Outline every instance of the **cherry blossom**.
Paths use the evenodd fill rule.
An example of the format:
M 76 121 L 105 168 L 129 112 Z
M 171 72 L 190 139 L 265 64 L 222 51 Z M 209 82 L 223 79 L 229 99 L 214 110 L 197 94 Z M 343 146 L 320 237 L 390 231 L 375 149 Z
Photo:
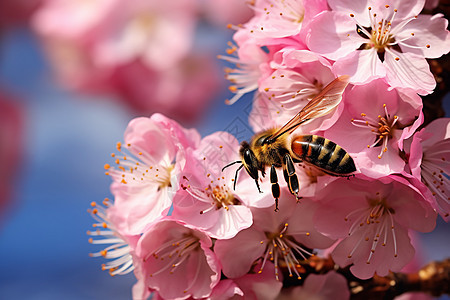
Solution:
M 24 118 L 22 107 L 19 103 L 13 101 L 15 99 L 3 91 L 0 91 L 0 165 L 2 166 L 0 169 L 0 217 L 4 214 L 12 198 L 12 188 L 14 180 L 16 180 L 17 171 L 20 169 L 17 167 L 21 161 Z
M 136 247 L 136 256 L 135 263 L 141 266 L 135 270 L 140 273 L 137 277 L 141 280 L 133 291 L 140 295 L 145 294 L 142 289 L 148 289 L 155 290 L 163 299 L 185 299 L 191 297 L 197 299 L 209 296 L 219 281 L 221 268 L 216 256 L 211 250 L 212 240 L 203 232 L 177 221 L 166 219 L 161 219 L 151 224 L 146 232 L 141 237 Z
M 200 0 L 200 7 L 201 13 L 204 13 L 208 21 L 216 25 L 221 26 L 232 24 L 242 24 L 247 22 L 252 16 L 253 12 L 249 5 L 246 1 L 238 0 Z
M 295 115 L 315 96 L 329 83 L 336 78 L 331 71 L 331 65 L 327 60 L 312 52 L 305 50 L 297 50 L 289 48 L 285 48 L 275 54 L 271 66 L 274 70 L 271 75 L 260 81 L 259 86 L 260 93 L 255 99 L 252 111 L 249 117 L 250 124 L 256 132 L 285 124 Z M 321 118 L 299 128 L 300 131 L 311 133 L 326 129 L 331 126 L 334 121 L 336 121 L 343 107 L 340 107 L 325 118 Z
M 419 188 L 421 188 L 424 194 L 437 212 L 448 221 L 450 210 L 450 206 L 449 197 L 450 193 L 449 189 L 450 185 L 448 175 L 450 172 L 450 118 L 442 118 L 434 120 L 423 129 L 415 134 L 409 147 L 406 151 L 408 159 L 408 171 L 405 176 L 411 175 L 415 179 L 414 184 Z
M 260 46 L 275 45 L 275 44 L 294 45 L 298 48 L 305 48 L 302 37 L 301 30 L 310 20 L 314 16 L 320 12 L 327 9 L 326 1 L 321 0 L 307 1 L 307 10 L 303 0 L 288 0 L 284 1 L 262 0 L 256 0 L 251 6 L 255 13 L 254 17 L 237 29 L 234 39 L 239 43 L 250 40 L 254 43 Z
M 345 108 L 339 120 L 329 129 L 325 133 L 325 137 L 340 145 L 351 155 L 360 171 L 369 176 L 375 178 L 394 173 L 401 173 L 406 164 L 398 152 L 403 149 L 403 141 L 413 135 L 414 131 L 420 126 L 423 120 L 422 104 L 419 96 L 410 90 L 391 90 L 383 80 L 379 79 L 365 85 L 355 86 L 346 92 L 343 100 Z
M 135 59 L 142 59 L 146 64 L 155 68 L 168 68 L 175 65 L 184 57 L 191 46 L 193 32 L 195 21 L 196 4 L 194 0 L 165 1 L 167 2 L 134 0 L 123 6 L 121 1 L 115 0 L 86 1 L 82 2 L 46 0 L 34 17 L 34 27 L 43 35 L 57 38 L 78 40 L 83 47 L 88 47 L 91 52 L 93 61 L 97 65 L 123 64 Z M 167 40 L 167 34 L 173 37 Z
M 312 21 L 307 40 L 309 49 L 337 62 L 333 65 L 333 71 L 338 75 L 346 74 L 351 76 L 351 83 L 364 84 L 376 78 L 385 78 L 392 87 L 412 88 L 420 94 L 425 95 L 432 92 L 436 84 L 425 58 L 437 58 L 450 51 L 450 34 L 446 29 L 448 22 L 440 14 L 432 16 L 424 15 L 418 15 L 423 8 L 424 0 L 411 3 L 407 1 L 365 1 L 329 0 L 329 4 L 332 10 L 321 13 Z
M 188 151 L 186 158 L 186 165 L 182 172 L 184 180 L 180 180 L 182 187 L 173 199 L 174 205 L 172 216 L 206 231 L 212 237 L 220 239 L 227 239 L 236 235 L 240 230 L 250 227 L 253 221 L 250 206 L 263 207 L 273 206 L 274 200 L 270 193 L 258 193 L 252 179 L 248 176 L 240 176 L 240 180 L 235 183 L 237 170 L 230 168 L 226 168 L 223 173 L 221 169 L 231 162 L 239 160 L 238 153 L 239 146 L 237 140 L 227 132 L 218 132 L 204 138 L 196 150 Z M 270 190 L 270 184 L 267 180 L 264 187 Z
M 279 261 L 285 262 L 288 269 L 288 275 L 297 278 L 301 277 L 295 266 L 299 261 L 299 257 L 306 259 L 312 255 L 311 249 L 329 247 L 334 241 L 315 231 L 312 221 L 313 213 L 318 208 L 314 202 L 301 200 L 298 205 L 285 186 L 281 190 L 281 194 L 278 213 L 274 213 L 274 207 L 262 209 L 252 209 L 254 223 L 250 228 L 240 231 L 234 238 L 226 240 L 217 240 L 215 244 L 215 251 L 222 263 L 224 274 L 230 278 L 239 278 L 248 272 L 255 261 L 259 259 L 263 260 L 260 271 L 261 273 L 267 264 L 274 264 L 274 277 L 278 280 L 282 280 L 282 275 L 279 271 Z
M 114 96 L 142 114 L 163 113 L 183 122 L 194 122 L 208 106 L 213 94 L 220 86 L 217 63 L 212 54 L 200 47 L 193 45 L 198 8 L 197 0 L 172 0 L 162 2 L 157 0 L 131 0 L 124 6 L 122 1 L 116 0 L 81 1 L 44 0 L 32 19 L 33 28 L 41 42 L 59 83 L 75 91 Z M 192 110 L 182 110 L 180 103 L 197 107 Z
M 366 279 L 372 277 L 375 272 L 380 276 L 386 276 L 389 271 L 399 272 L 414 256 L 414 249 L 411 244 L 408 234 L 409 229 L 425 232 L 433 230 L 435 226 L 436 215 L 432 208 L 417 189 L 410 185 L 408 181 L 399 177 L 384 177 L 374 181 L 368 181 L 356 178 L 348 179 L 339 179 L 331 183 L 317 197 L 321 205 L 314 215 L 314 224 L 320 232 L 332 238 L 340 239 L 339 243 L 333 251 L 332 256 L 335 262 L 341 266 L 353 265 L 349 268 L 357 278 Z
M 29 22 L 30 15 L 37 9 L 43 0 L 4 0 L 0 2 L 0 29 L 3 30 L 8 29 L 9 27 L 26 24 Z
M 185 147 L 195 147 L 199 140 L 199 134 L 193 130 L 186 130 L 175 122 L 159 114 L 155 114 L 150 118 L 137 118 L 131 121 L 126 130 L 124 144 L 117 143 L 118 154 L 111 154 L 115 160 L 115 167 L 105 164 L 106 173 L 112 177 L 113 181 L 111 188 L 115 198 L 114 206 L 109 209 L 110 218 L 114 221 L 117 227 L 121 232 L 129 234 L 138 234 L 143 232 L 145 226 L 167 212 L 171 205 L 173 196 L 179 187 L 178 178 L 184 160 L 179 150 Z
M 232 104 L 239 100 L 244 95 L 256 91 L 259 85 L 258 82 L 270 73 L 270 68 L 268 64 L 271 57 L 270 53 L 267 53 L 258 46 L 251 43 L 244 43 L 238 46 L 231 43 L 229 43 L 229 49 L 227 49 L 227 55 L 220 55 L 217 57 L 228 62 L 236 65 L 236 68 L 225 68 L 226 77 L 232 84 L 228 89 L 235 94 L 232 98 L 226 100 L 226 104 Z
M 90 236 L 89 241 L 91 244 L 102 245 L 110 245 L 105 248 L 97 252 L 89 254 L 92 257 L 103 257 L 111 260 L 102 265 L 102 270 L 107 270 L 111 276 L 127 274 L 134 270 L 133 258 L 132 254 L 140 237 L 131 235 L 122 235 L 117 229 L 115 225 L 108 216 L 108 210 L 111 206 L 109 199 L 105 199 L 101 205 L 95 202 L 91 203 L 92 208 L 87 210 L 96 221 L 93 226 L 96 230 L 90 230 L 86 233 Z
M 134 61 L 128 64 L 118 66 L 109 72 L 107 78 L 99 79 L 104 81 L 105 89 L 113 89 L 126 103 L 139 112 L 161 113 L 181 122 L 186 125 L 193 123 L 210 108 L 211 98 L 221 86 L 217 63 L 215 57 L 211 57 L 205 53 L 200 52 L 191 54 L 181 60 L 173 67 L 162 70 L 151 69 L 140 61 Z M 194 109 L 180 109 L 184 106 L 196 108 Z M 85 71 L 90 72 L 89 68 Z
M 269 300 L 276 299 L 279 294 L 282 287 L 282 283 L 276 279 L 273 275 L 275 271 L 273 264 L 267 264 L 261 272 L 257 271 L 261 269 L 261 263 L 255 265 L 252 271 L 245 275 L 241 277 L 233 279 L 233 280 L 244 294 L 240 297 L 236 295 L 231 299 L 246 299 L 255 300 L 262 299 Z

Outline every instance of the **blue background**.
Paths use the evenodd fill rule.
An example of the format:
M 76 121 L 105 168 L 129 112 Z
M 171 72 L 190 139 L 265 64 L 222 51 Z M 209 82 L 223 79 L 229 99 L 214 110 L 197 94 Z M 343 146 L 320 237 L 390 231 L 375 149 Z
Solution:
M 116 142 L 121 140 L 127 124 L 135 115 L 122 103 L 109 99 L 77 95 L 63 90 L 54 83 L 48 66 L 36 40 L 27 30 L 19 29 L 4 35 L 0 52 L 0 86 L 5 86 L 18 95 L 24 110 L 25 121 L 24 134 L 24 151 L 17 174 L 12 202 L 7 212 L 1 215 L 0 230 L 0 299 L 130 299 L 131 287 L 135 281 L 133 274 L 113 277 L 101 270 L 102 258 L 90 258 L 87 253 L 99 250 L 89 243 L 86 232 L 94 221 L 86 211 L 92 201 L 100 201 L 109 195 L 110 179 L 104 175 L 103 165 L 107 162 Z M 249 96 L 232 106 L 226 106 L 222 101 L 229 96 L 225 88 L 219 92 L 209 112 L 196 126 L 203 136 L 218 130 L 235 128 L 237 123 L 240 130 L 239 139 L 247 139 L 252 135 L 247 123 L 247 114 L 251 104 Z M 422 235 L 424 261 L 447 258 L 450 250 L 449 225 L 439 220 L 437 229 L 432 233 Z M 215 43 L 218 53 L 223 53 L 229 36 L 224 33 L 218 35 L 203 32 L 208 38 L 199 42 Z M 448 102 L 446 111 L 450 111 Z

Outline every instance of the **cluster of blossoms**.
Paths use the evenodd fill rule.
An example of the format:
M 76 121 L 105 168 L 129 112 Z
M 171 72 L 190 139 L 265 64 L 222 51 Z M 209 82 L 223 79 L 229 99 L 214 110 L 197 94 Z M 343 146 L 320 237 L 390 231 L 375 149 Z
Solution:
M 98 93 L 114 95 L 140 113 L 162 112 L 184 122 L 194 121 L 212 99 L 221 82 L 214 53 L 207 47 L 197 47 L 195 42 L 199 39 L 196 33 L 202 19 L 218 20 L 217 15 L 225 5 L 224 1 L 180 0 L 129 0 L 125 6 L 122 0 L 70 1 L 51 0 L 40 0 L 40 4 L 32 16 L 31 26 L 41 42 L 59 82 L 72 90 L 87 93 Z M 250 11 L 241 0 L 228 1 L 228 8 L 242 11 L 237 19 L 244 19 L 250 16 Z M 194 110 L 180 110 L 180 104 L 198 107 Z M 209 27 L 215 28 L 209 21 Z
M 98 222 L 90 233 L 92 243 L 110 245 L 93 255 L 111 259 L 102 267 L 114 275 L 133 272 L 138 280 L 133 289 L 133 299 L 145 299 L 153 293 L 153 299 L 226 299 L 230 298 L 267 299 L 327 298 L 348 299 L 350 294 L 346 278 L 333 271 L 324 275 L 304 274 L 300 264 L 314 255 L 330 255 L 339 268 L 347 267 L 356 278 L 365 279 L 401 271 L 413 260 L 415 251 L 409 236 L 416 231 L 429 232 L 434 229 L 438 214 L 448 222 L 450 211 L 449 191 L 450 157 L 450 119 L 438 119 L 423 127 L 422 96 L 431 93 L 436 85 L 425 58 L 436 58 L 450 51 L 450 33 L 446 30 L 447 22 L 441 15 L 419 15 L 425 2 L 320 0 L 256 0 L 251 5 L 255 15 L 246 23 L 235 27 L 234 43 L 223 58 L 237 66 L 226 70 L 235 95 L 228 103 L 235 103 L 245 93 L 256 92 L 249 121 L 255 132 L 280 126 L 294 116 L 333 79 L 341 75 L 349 75 L 350 84 L 343 93 L 341 104 L 330 113 L 299 127 L 292 135 L 313 134 L 323 136 L 344 148 L 354 160 L 357 170 L 351 178 L 329 176 L 312 165 L 301 163 L 295 166 L 300 185 L 299 200 L 292 196 L 284 180 L 280 180 L 279 212 L 275 212 L 270 180 L 266 177 L 259 179 L 260 193 L 248 173 L 237 173 L 241 168 L 222 168 L 234 161 L 241 161 L 238 141 L 227 132 L 216 132 L 203 138 L 194 129 L 187 129 L 160 114 L 132 120 L 125 133 L 124 143 L 118 143 L 113 163 L 105 165 L 106 173 L 114 179 L 111 189 L 114 199 L 92 204 L 91 213 Z M 296 288 L 282 288 L 286 280 L 299 280 Z M 284 177 L 279 169 L 278 179 Z

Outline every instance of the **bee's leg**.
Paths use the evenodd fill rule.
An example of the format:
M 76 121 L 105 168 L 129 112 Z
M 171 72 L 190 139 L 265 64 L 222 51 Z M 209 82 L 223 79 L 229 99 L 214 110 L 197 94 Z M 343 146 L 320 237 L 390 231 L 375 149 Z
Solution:
M 280 187 L 279 187 L 277 175 L 276 170 L 274 165 L 272 165 L 271 168 L 270 175 L 270 179 L 272 186 L 272 194 L 275 200 L 275 211 L 278 211 L 278 200 L 280 196 Z
M 284 176 L 289 188 L 289 190 L 298 200 L 299 198 L 298 194 L 299 192 L 299 185 L 298 178 L 295 172 L 295 169 L 293 161 L 290 155 L 286 154 L 284 158 L 284 163 L 283 168 Z
M 259 179 L 255 179 L 255 181 L 257 188 L 260 194 L 261 192 L 262 194 L 262 192 L 259 185 L 258 180 Z
M 239 171 L 243 168 L 244 164 L 242 164 L 236 171 L 234 180 L 233 185 L 233 190 L 237 189 L 236 188 L 236 185 Z

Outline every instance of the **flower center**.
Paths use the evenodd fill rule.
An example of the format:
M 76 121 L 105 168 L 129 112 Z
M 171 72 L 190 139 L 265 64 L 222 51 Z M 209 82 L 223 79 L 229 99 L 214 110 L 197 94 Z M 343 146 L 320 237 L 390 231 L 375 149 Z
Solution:
M 343 219 L 347 222 L 350 222 L 351 224 L 348 234 L 350 236 L 358 233 L 361 236 L 347 257 L 351 259 L 354 253 L 362 243 L 372 241 L 371 248 L 366 263 L 369 264 L 379 242 L 382 241 L 381 246 L 385 247 L 388 242 L 389 234 L 391 234 L 394 246 L 394 257 L 398 256 L 397 248 L 396 233 L 395 235 L 393 215 L 395 214 L 395 210 L 387 205 L 386 198 L 382 197 L 378 191 L 375 197 L 367 199 L 369 206 L 358 209 L 351 212 Z
M 200 244 L 198 238 L 191 234 L 185 234 L 180 237 L 174 237 L 164 243 L 152 253 L 147 254 L 144 258 L 144 262 L 148 261 L 151 258 L 158 260 L 165 263 L 158 265 L 161 266 L 157 271 L 150 274 L 150 278 L 157 275 L 169 270 L 169 274 L 173 274 L 189 257 L 200 249 Z
M 352 124 L 358 127 L 366 128 L 370 129 L 370 132 L 375 135 L 375 142 L 371 145 L 367 145 L 368 148 L 381 147 L 380 154 L 379 152 L 378 158 L 381 159 L 384 152 L 388 152 L 387 151 L 388 140 L 393 137 L 394 130 L 398 127 L 396 124 L 398 120 L 398 115 L 391 116 L 388 112 L 386 104 L 382 104 L 386 115 L 379 115 L 375 118 L 371 118 L 364 113 L 361 114 L 362 119 L 358 119 L 352 118 L 351 120 Z
M 422 46 L 414 45 L 415 41 L 413 39 L 413 44 L 409 44 L 406 42 L 415 37 L 415 33 L 411 31 L 410 35 L 398 40 L 395 37 L 410 21 L 415 20 L 418 16 L 414 16 L 404 20 L 398 21 L 394 28 L 393 23 L 397 13 L 397 9 L 391 9 L 389 5 L 385 5 L 386 11 L 379 11 L 380 15 L 385 17 L 379 17 L 376 13 L 372 12 L 372 7 L 368 7 L 368 11 L 370 23 L 370 27 L 366 27 L 355 20 L 356 24 L 356 31 L 359 36 L 369 40 L 367 43 L 362 44 L 359 50 L 375 49 L 381 61 L 384 61 L 385 52 L 390 52 L 391 48 L 401 53 L 402 49 L 398 46 L 402 44 L 411 48 L 417 48 L 419 49 L 430 48 L 429 43 L 424 47 Z M 350 14 L 350 17 L 354 18 L 355 14 Z M 395 56 L 395 60 L 399 61 L 399 57 Z
M 232 193 L 230 191 L 228 187 L 227 187 L 216 185 L 215 187 L 211 188 L 211 186 L 209 186 L 210 194 L 211 198 L 215 201 L 216 209 L 221 209 L 219 208 L 223 207 L 228 210 L 228 205 L 235 205 L 239 203 L 234 197 Z
M 141 185 L 158 185 L 158 191 L 164 188 L 171 186 L 171 173 L 174 168 L 173 164 L 168 163 L 163 160 L 154 164 L 149 163 L 154 160 L 149 154 L 143 151 L 136 146 L 133 146 L 133 150 L 138 153 L 138 157 L 135 157 L 129 150 L 132 146 L 131 144 L 127 144 L 124 148 L 120 142 L 118 142 L 116 147 L 120 154 L 111 153 L 111 157 L 115 158 L 116 167 L 113 167 L 108 164 L 105 164 L 106 175 L 110 175 L 114 179 L 124 184 Z M 123 151 L 127 149 L 128 155 Z
M 193 197 L 203 202 L 210 202 L 211 206 L 204 210 L 200 211 L 200 215 L 206 213 L 212 210 L 217 210 L 223 208 L 228 211 L 230 205 L 240 205 L 240 201 L 236 198 L 226 183 L 222 183 L 222 181 L 225 181 L 225 177 L 218 177 L 216 181 L 212 178 L 211 174 L 207 174 L 207 177 L 211 180 L 207 187 L 203 188 L 198 187 L 190 185 L 187 177 L 183 176 L 183 178 L 186 182 L 186 184 L 181 184 L 181 187 L 189 193 Z
M 262 245 L 266 244 L 266 249 L 261 267 L 258 273 L 261 273 L 268 259 L 274 263 L 275 267 L 275 276 L 278 281 L 279 279 L 279 274 L 278 269 L 281 263 L 285 266 L 289 273 L 289 277 L 297 276 L 297 280 L 302 278 L 297 270 L 301 267 L 300 262 L 301 259 L 305 260 L 314 255 L 310 250 L 305 248 L 289 235 L 284 235 L 288 227 L 288 223 L 285 223 L 283 228 L 278 232 L 266 232 L 267 240 L 259 242 Z M 305 236 L 310 236 L 310 232 L 304 232 Z
M 297 72 L 291 72 L 286 74 L 275 74 L 270 77 L 271 81 L 270 86 L 264 88 L 263 93 L 266 94 L 268 100 L 272 100 L 271 105 L 278 105 L 284 110 L 293 111 L 297 112 L 302 108 L 323 89 L 323 84 L 316 80 L 312 82 L 308 78 Z M 279 113 L 280 108 L 277 107 L 277 113 Z

